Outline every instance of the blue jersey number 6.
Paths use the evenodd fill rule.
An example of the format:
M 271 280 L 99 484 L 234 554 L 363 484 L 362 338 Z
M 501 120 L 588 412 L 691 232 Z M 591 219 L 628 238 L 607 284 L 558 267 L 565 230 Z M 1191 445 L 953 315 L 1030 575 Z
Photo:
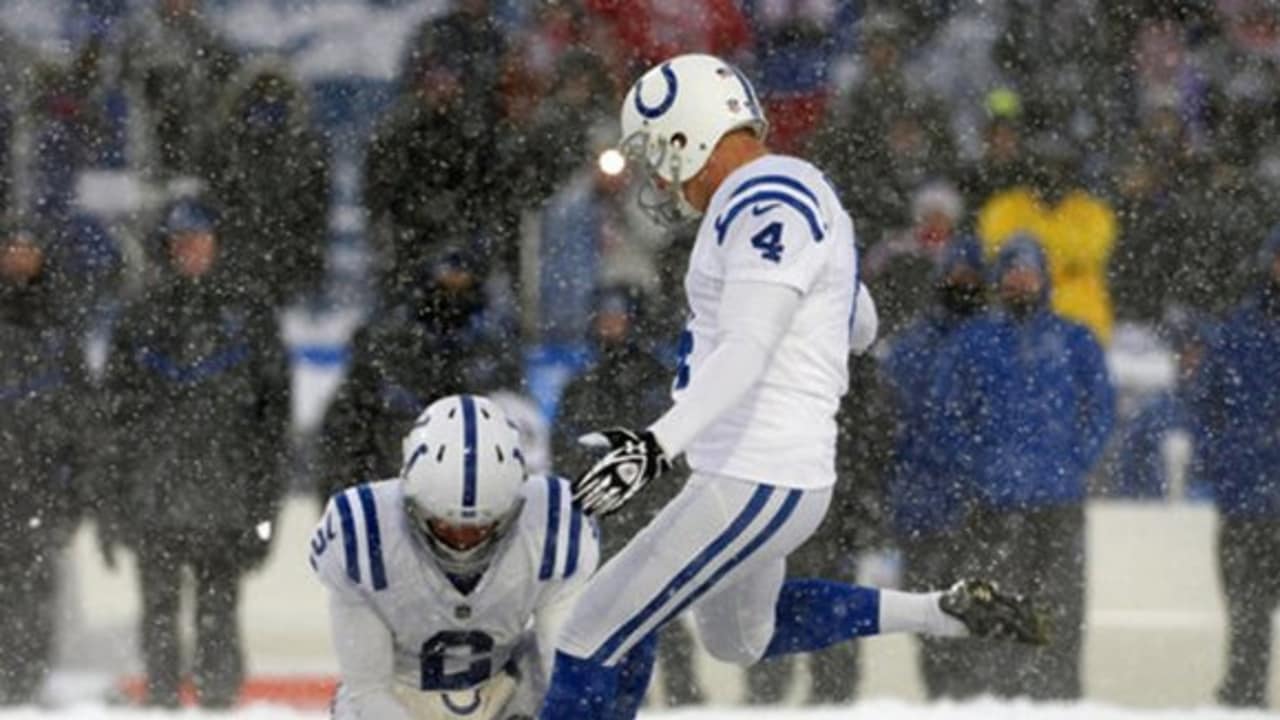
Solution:
M 423 644 L 420 655 L 421 667 L 421 689 L 431 691 L 452 691 L 469 689 L 482 683 L 492 675 L 492 662 L 488 655 L 494 649 L 494 640 L 490 635 L 479 631 L 442 631 L 435 634 Z M 463 669 L 453 672 L 446 672 L 446 660 L 465 660 L 467 654 L 478 657 Z M 456 648 L 462 652 L 451 653 Z

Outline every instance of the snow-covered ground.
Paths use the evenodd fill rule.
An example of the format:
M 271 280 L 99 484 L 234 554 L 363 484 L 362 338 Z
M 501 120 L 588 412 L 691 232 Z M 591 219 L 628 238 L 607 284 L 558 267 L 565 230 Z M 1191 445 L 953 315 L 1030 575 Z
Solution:
M 964 704 L 915 705 L 894 701 L 871 701 L 847 707 L 817 710 L 711 709 L 645 712 L 639 717 L 670 720 L 1245 720 L 1277 717 L 1268 713 L 1205 708 L 1154 711 L 1128 709 L 1095 704 L 1036 705 L 983 700 Z M 323 720 L 328 716 L 323 712 L 306 713 L 266 706 L 251 707 L 232 713 L 166 712 L 107 708 L 99 706 L 80 706 L 61 711 L 21 710 L 0 712 L 0 720 L 120 720 L 174 718 L 189 720 Z

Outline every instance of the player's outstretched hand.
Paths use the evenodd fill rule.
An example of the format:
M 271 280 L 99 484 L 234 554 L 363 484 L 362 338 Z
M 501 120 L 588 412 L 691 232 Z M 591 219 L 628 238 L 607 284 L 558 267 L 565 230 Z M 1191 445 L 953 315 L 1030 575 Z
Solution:
M 672 464 L 651 432 L 638 432 L 616 427 L 582 436 L 578 441 L 585 446 L 607 450 L 606 454 L 574 482 L 574 500 L 587 515 L 604 516 L 615 512 L 651 480 L 669 470 Z

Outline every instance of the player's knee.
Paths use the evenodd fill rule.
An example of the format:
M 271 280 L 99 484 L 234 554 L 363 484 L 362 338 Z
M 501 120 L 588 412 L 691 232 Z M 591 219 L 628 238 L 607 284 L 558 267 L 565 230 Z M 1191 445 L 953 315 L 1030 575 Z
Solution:
M 765 646 L 753 647 L 741 643 L 727 642 L 722 639 L 705 643 L 708 651 L 713 657 L 722 662 L 743 666 L 753 665 L 763 657 Z
M 773 627 L 771 623 L 767 627 L 761 626 L 738 627 L 728 631 L 722 629 L 707 631 L 700 626 L 700 635 L 704 645 L 710 654 L 719 661 L 744 666 L 753 665 L 763 657 L 772 635 Z

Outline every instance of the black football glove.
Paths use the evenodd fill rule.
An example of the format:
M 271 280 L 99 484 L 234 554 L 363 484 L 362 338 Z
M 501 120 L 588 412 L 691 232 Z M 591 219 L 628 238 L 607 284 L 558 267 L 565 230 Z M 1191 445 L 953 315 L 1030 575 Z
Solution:
M 650 431 L 639 432 L 617 427 L 582 436 L 578 441 L 589 447 L 609 449 L 607 453 L 587 471 L 575 481 L 573 499 L 587 515 L 604 516 L 614 513 L 651 480 L 668 471 L 672 464 Z

